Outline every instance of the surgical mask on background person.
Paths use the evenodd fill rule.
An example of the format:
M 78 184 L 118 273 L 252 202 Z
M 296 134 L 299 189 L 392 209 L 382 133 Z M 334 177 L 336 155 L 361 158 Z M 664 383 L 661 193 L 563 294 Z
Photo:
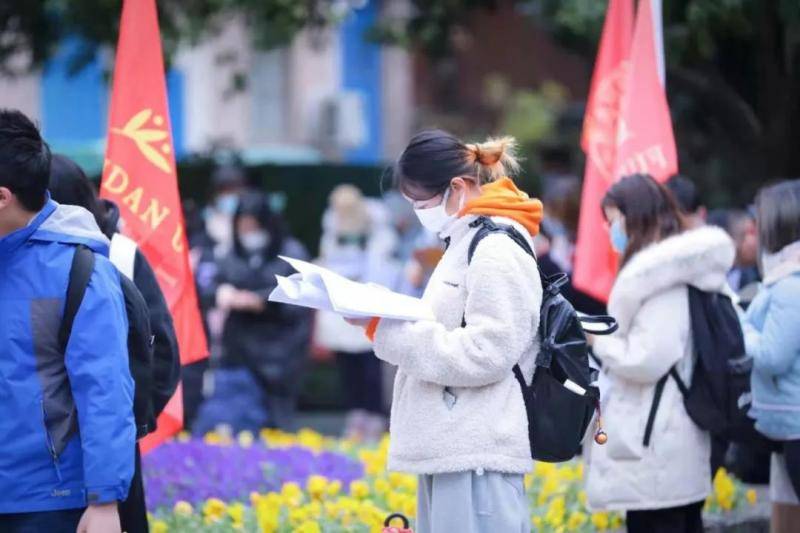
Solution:
M 261 230 L 263 231 L 253 231 L 240 235 L 239 238 L 243 248 L 250 253 L 255 253 L 262 252 L 270 244 L 270 236 L 268 232 Z
M 216 210 L 219 212 L 232 217 L 235 213 L 238 206 L 239 199 L 237 193 L 222 193 L 216 199 L 214 205 Z
M 611 224 L 609 235 L 610 233 L 610 242 L 613 249 L 620 254 L 624 253 L 627 246 L 628 240 L 624 227 L 622 219 L 618 218 Z
M 450 224 L 457 219 L 458 213 L 463 207 L 465 197 L 463 193 L 457 211 L 451 215 L 446 213 L 446 206 L 452 189 L 448 187 L 443 196 L 441 203 L 437 206 L 426 208 L 415 208 L 414 211 L 423 227 L 438 235 L 445 231 Z

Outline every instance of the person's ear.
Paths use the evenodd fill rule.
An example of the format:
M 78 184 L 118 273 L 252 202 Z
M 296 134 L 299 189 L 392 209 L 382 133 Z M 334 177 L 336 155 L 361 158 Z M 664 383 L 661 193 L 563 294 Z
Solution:
M 9 189 L 5 187 L 0 187 L 0 209 L 7 207 L 11 203 L 13 199 L 13 195 Z

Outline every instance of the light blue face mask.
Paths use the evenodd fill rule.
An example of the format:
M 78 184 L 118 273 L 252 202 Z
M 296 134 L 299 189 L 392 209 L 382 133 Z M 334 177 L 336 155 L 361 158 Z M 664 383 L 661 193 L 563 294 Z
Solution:
M 233 216 L 237 210 L 239 198 L 237 194 L 233 193 L 225 193 L 218 196 L 215 202 L 215 207 L 217 211 L 226 215 Z
M 621 255 L 627 247 L 628 239 L 621 219 L 617 218 L 611 225 L 610 230 L 610 241 L 613 249 Z

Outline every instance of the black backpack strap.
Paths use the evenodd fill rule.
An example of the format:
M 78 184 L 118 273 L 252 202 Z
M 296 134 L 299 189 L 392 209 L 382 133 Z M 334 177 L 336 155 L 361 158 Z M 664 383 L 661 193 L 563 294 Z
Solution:
M 84 245 L 78 245 L 75 250 L 70 270 L 63 316 L 58 334 L 58 338 L 62 353 L 66 353 L 67 344 L 70 337 L 74 321 L 89 283 L 94 267 L 95 260 L 93 251 Z
M 682 396 L 685 397 L 689 392 L 687 387 L 681 378 L 675 366 L 670 368 L 669 372 L 660 378 L 655 387 L 653 399 L 647 421 L 643 441 L 643 445 L 647 447 L 650 441 L 656 414 L 658 409 L 663 391 L 667 381 L 671 377 L 675 382 Z
M 669 376 L 673 378 L 677 386 L 681 393 L 684 398 L 688 395 L 689 391 L 687 386 L 679 375 L 677 370 L 674 365 L 669 372 Z
M 648 448 L 650 441 L 655 419 L 666 382 L 670 374 L 666 374 L 660 378 L 655 387 L 653 399 L 646 423 L 643 441 L 643 446 Z
M 495 233 L 501 233 L 507 235 L 525 251 L 529 255 L 535 259 L 535 255 L 527 240 L 516 229 L 511 226 L 505 225 L 499 225 L 487 217 L 482 216 L 470 223 L 471 227 L 481 227 L 473 238 L 468 249 L 468 264 L 470 263 L 480 241 L 489 235 Z

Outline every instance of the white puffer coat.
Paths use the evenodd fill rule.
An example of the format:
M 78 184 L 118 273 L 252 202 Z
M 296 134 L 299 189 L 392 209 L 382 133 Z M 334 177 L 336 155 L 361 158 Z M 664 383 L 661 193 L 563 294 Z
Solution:
M 590 506 L 595 509 L 620 510 L 639 510 L 675 507 L 703 500 L 710 491 L 710 436 L 694 424 L 686 412 L 680 392 L 672 379 L 667 380 L 655 421 L 650 444 L 646 449 L 642 442 L 656 383 L 674 364 L 687 383 L 691 375 L 693 355 L 687 284 L 708 291 L 726 292 L 726 275 L 734 260 L 734 246 L 727 234 L 718 228 L 704 227 L 668 238 L 637 253 L 621 270 L 610 296 L 609 311 L 619 322 L 619 330 L 614 336 L 597 338 L 593 349 L 601 360 L 610 384 L 603 401 L 603 412 L 608 441 L 605 446 L 586 446 L 586 489 Z
M 391 470 L 427 474 L 483 470 L 510 473 L 526 473 L 532 468 L 526 414 L 520 387 L 512 372 L 513 366 L 519 362 L 525 376 L 531 376 L 538 347 L 536 336 L 542 296 L 541 284 L 534 260 L 507 236 L 495 234 L 486 237 L 479 244 L 469 266 L 467 262 L 468 247 L 477 229 L 468 227 L 476 216 L 463 216 L 448 230 L 450 245 L 433 273 L 423 298 L 432 305 L 437 321 L 413 323 L 383 320 L 376 331 L 374 349 L 378 357 L 398 367 L 391 410 L 391 439 L 388 465 Z M 508 219 L 492 217 L 497 223 L 514 225 L 522 235 L 528 235 L 524 227 Z

